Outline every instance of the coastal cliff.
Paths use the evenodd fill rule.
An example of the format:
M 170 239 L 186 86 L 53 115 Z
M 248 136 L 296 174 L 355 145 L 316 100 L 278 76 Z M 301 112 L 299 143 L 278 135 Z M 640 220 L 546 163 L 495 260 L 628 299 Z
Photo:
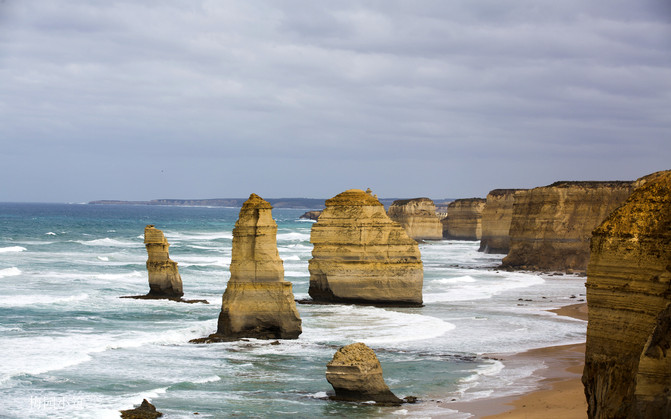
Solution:
M 310 277 L 309 294 L 315 301 L 389 305 L 407 305 L 416 306 L 422 304 L 423 267 L 417 242 L 409 237 L 399 224 L 389 219 L 382 204 L 372 195 L 357 189 L 350 189 L 326 201 L 326 207 L 316 223 L 312 227 L 310 240 L 314 247 L 309 265 Z
M 150 290 L 148 296 L 163 298 L 179 298 L 183 296 L 183 289 L 181 277 L 178 271 L 177 263 L 171 260 L 168 253 L 169 245 L 162 231 L 158 229 L 153 225 L 146 225 L 144 232 L 144 241 L 148 256 L 146 266 L 148 273 Z
M 241 208 L 233 233 L 232 256 L 230 268 L 231 276 L 222 299 L 222 309 L 219 317 L 216 335 L 229 338 L 252 337 L 266 339 L 296 339 L 302 331 L 300 317 L 296 308 L 291 283 L 284 280 L 284 272 L 283 263 L 279 256 L 276 241 L 277 225 L 271 215 L 272 205 L 253 193 Z
M 447 239 L 458 240 L 480 240 L 482 233 L 481 222 L 486 200 L 481 198 L 470 198 L 468 199 L 458 199 L 452 202 L 448 206 L 447 217 L 442 220 L 443 226 L 443 237 Z
M 513 212 L 510 228 L 510 249 L 503 261 L 502 266 L 518 269 L 543 270 L 582 270 L 586 269 L 590 253 L 589 240 L 593 229 L 626 200 L 633 188 L 633 182 L 618 181 L 608 182 L 568 182 L 562 181 L 543 187 L 517 191 L 514 196 Z
M 387 212 L 389 217 L 394 221 L 399 223 L 410 237 L 416 240 L 438 240 L 442 239 L 442 226 L 436 214 L 436 208 L 434 202 L 428 198 L 417 198 L 406 200 L 397 200 L 392 203 Z
M 639 180 L 636 188 L 627 201 L 594 230 L 591 240 L 591 256 L 587 272 L 587 299 L 589 311 L 585 365 L 583 381 L 589 407 L 588 414 L 590 418 L 660 418 L 671 416 L 671 315 L 671 171 L 654 173 Z
M 496 189 L 489 192 L 486 199 L 486 203 L 482 212 L 481 229 L 481 241 L 479 250 L 486 253 L 503 254 L 507 254 L 510 247 L 510 237 L 509 232 L 513 214 L 513 210 L 514 196 L 515 192 L 522 189 Z

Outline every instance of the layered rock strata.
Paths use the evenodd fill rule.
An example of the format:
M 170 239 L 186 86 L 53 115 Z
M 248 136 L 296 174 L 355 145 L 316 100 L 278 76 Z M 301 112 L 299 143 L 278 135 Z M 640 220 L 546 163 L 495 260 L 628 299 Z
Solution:
M 146 266 L 148 273 L 150 290 L 148 296 L 163 298 L 174 298 L 178 299 L 183 296 L 182 280 L 178 270 L 177 263 L 170 259 L 168 251 L 169 245 L 162 231 L 158 229 L 153 225 L 146 225 L 144 232 L 144 241 L 148 256 Z
M 332 360 L 327 364 L 326 379 L 332 385 L 335 392 L 333 399 L 347 401 L 373 401 L 386 404 L 401 404 L 403 401 L 394 395 L 384 381 L 382 367 L 374 351 L 363 343 L 355 343 L 340 348 L 334 355 Z
M 482 212 L 481 227 L 481 241 L 479 250 L 486 253 L 507 254 L 510 247 L 510 240 L 509 231 L 512 220 L 514 195 L 519 189 L 496 189 L 489 192 L 486 199 L 486 203 Z
M 389 219 L 382 204 L 372 195 L 357 189 L 350 189 L 326 201 L 326 207 L 319 219 L 312 227 L 310 241 L 314 246 L 309 266 L 310 276 L 309 295 L 317 302 L 353 303 L 402 306 L 418 306 L 422 304 L 423 267 L 417 242 L 409 237 L 399 224 Z
M 442 239 L 442 226 L 439 219 L 436 214 L 436 208 L 434 202 L 428 198 L 417 198 L 406 200 L 398 200 L 394 201 L 387 211 L 388 215 L 393 221 L 397 222 L 405 229 L 408 236 L 416 240 L 438 240 Z
M 654 418 L 671 417 L 671 261 L 671 171 L 654 173 L 638 181 L 638 185 L 627 201 L 594 230 L 591 240 L 591 256 L 587 272 L 587 296 L 589 315 L 585 363 L 583 378 L 588 405 L 589 418 Z
M 443 228 L 443 237 L 447 239 L 456 240 L 481 240 L 482 230 L 481 224 L 482 214 L 487 200 L 480 198 L 470 198 L 468 199 L 459 199 L 452 202 L 448 205 L 447 217 L 442 220 Z
M 302 333 L 301 320 L 297 310 L 292 290 L 292 284 L 284 279 L 283 261 L 279 257 L 276 241 L 277 225 L 271 215 L 272 206 L 256 194 L 252 194 L 242 207 L 233 232 L 232 257 L 230 268 L 231 275 L 222 300 L 222 308 L 218 322 L 217 336 L 227 338 L 250 337 L 268 339 L 295 339 Z
M 510 249 L 507 256 L 503 259 L 503 266 L 518 269 L 543 270 L 585 270 L 589 259 L 589 241 L 592 230 L 627 199 L 633 188 L 633 182 L 616 182 L 557 182 L 548 186 L 518 191 L 514 194 L 513 214 L 510 229 Z

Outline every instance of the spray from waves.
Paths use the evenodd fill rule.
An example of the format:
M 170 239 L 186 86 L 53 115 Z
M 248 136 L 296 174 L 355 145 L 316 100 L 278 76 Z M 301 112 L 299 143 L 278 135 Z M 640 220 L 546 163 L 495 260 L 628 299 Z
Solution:
M 0 272 L 0 278 L 2 278 L 21 275 L 22 271 L 16 267 L 9 267 L 11 268 L 1 269 Z
M 401 312 L 373 307 L 367 307 L 335 305 L 333 306 L 313 306 L 314 311 L 327 316 L 314 316 L 304 320 L 303 334 L 300 336 L 312 342 L 319 342 L 324 343 L 336 341 L 359 341 L 371 345 L 391 345 L 404 342 L 431 339 L 436 338 L 455 328 L 455 325 L 435 317 L 418 314 Z
M 0 248 L 0 253 L 23 252 L 27 250 L 25 247 L 17 246 L 12 246 L 10 247 Z

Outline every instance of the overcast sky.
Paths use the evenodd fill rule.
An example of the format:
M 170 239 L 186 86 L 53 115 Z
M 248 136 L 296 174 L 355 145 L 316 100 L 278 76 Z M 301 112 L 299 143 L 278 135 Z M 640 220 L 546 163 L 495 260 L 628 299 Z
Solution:
M 370 188 L 381 197 L 484 197 L 490 189 L 541 186 L 560 180 L 626 180 L 671 167 L 671 2 L 667 0 L 518 0 L 240 1 L 174 0 L 168 1 L 0 0 L 0 201 L 77 202 L 99 199 L 123 199 L 247 197 L 252 191 L 266 198 L 289 197 L 328 198 L 348 188 Z

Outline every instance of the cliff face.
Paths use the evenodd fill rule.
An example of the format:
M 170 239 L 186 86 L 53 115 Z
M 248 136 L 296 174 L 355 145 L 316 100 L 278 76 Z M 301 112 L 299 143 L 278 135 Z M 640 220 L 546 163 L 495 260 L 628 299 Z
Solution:
M 481 241 L 479 251 L 483 251 L 487 253 L 507 254 L 510 247 L 510 239 L 509 232 L 513 214 L 514 193 L 521 189 L 497 189 L 489 192 L 486 199 L 486 203 L 482 213 L 482 217 L 481 224 L 482 228 Z
M 302 332 L 301 323 L 292 292 L 292 284 L 284 280 L 283 263 L 279 256 L 276 241 L 277 225 L 271 215 L 271 205 L 253 193 L 248 200 L 244 203 L 233 231 L 232 258 L 230 268 L 231 276 L 222 300 L 222 309 L 219 317 L 217 334 L 229 337 L 246 337 L 295 339 Z
M 371 195 L 357 189 L 353 189 L 344 192 L 326 201 L 326 207 L 316 223 L 312 227 L 310 240 L 314 247 L 309 265 L 310 277 L 309 294 L 315 301 L 399 305 L 422 305 L 423 266 L 417 243 L 407 235 L 401 226 L 389 219 L 382 204 Z
M 348 401 L 373 401 L 385 403 L 399 404 L 403 402 L 392 393 L 384 381 L 382 368 L 378 359 L 372 349 L 362 343 L 355 343 L 340 348 L 334 355 L 332 360 L 327 365 L 326 379 L 334 388 L 336 395 L 333 399 Z
M 393 202 L 388 211 L 388 216 L 394 221 L 399 223 L 410 237 L 416 240 L 437 240 L 442 239 L 442 226 L 436 214 L 436 208 L 432 200 L 428 198 L 417 198 L 408 200 L 397 200 Z
M 161 230 L 155 228 L 154 225 L 146 225 L 144 232 L 144 241 L 148 256 L 146 264 L 149 279 L 150 291 L 148 295 L 154 297 L 179 298 L 183 296 L 183 290 L 181 277 L 178 271 L 177 263 L 170 259 L 168 251 L 169 245 Z
M 586 269 L 589 258 L 589 241 L 592 230 L 627 199 L 633 188 L 633 182 L 557 182 L 551 185 L 527 190 L 517 191 L 514 196 L 513 212 L 510 230 L 510 249 L 508 255 L 503 260 L 503 266 L 523 269 L 546 270 Z
M 469 199 L 459 199 L 452 202 L 448 206 L 448 213 L 446 218 L 442 220 L 443 226 L 443 237 L 454 240 L 480 240 L 482 233 L 481 220 L 486 200 L 481 198 L 471 198 Z
M 638 181 L 639 186 L 622 206 L 615 211 L 594 231 L 591 241 L 591 256 L 587 273 L 587 297 L 589 312 L 585 366 L 583 377 L 589 408 L 589 418 L 658 418 L 671 417 L 671 307 L 671 171 L 667 171 L 653 174 Z

